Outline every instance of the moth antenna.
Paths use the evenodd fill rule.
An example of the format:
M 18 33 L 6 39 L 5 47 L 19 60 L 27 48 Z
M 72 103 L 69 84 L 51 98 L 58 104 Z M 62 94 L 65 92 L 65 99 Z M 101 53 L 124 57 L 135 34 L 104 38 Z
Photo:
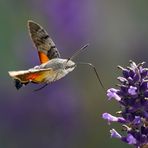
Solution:
M 49 84 L 47 82 L 46 84 L 39 88 L 34 90 L 34 91 L 38 91 L 44 88 Z
M 89 45 L 89 43 L 88 43 L 83 46 L 78 50 L 69 58 L 68 57 L 67 62 L 70 60 L 71 60 L 77 56 L 85 50 Z
M 93 69 L 98 80 L 105 93 L 106 93 L 106 90 L 103 84 L 97 71 L 94 65 L 90 63 L 80 62 L 76 63 L 79 65 L 87 65 L 93 68 Z

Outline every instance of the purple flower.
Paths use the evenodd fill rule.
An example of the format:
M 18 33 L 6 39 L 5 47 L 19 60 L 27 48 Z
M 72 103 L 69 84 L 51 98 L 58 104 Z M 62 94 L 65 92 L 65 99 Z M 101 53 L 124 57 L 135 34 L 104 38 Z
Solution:
M 108 99 L 111 100 L 113 98 L 118 101 L 122 100 L 121 99 L 117 93 L 119 91 L 117 89 L 111 88 L 112 89 L 108 89 L 107 92 Z
M 102 119 L 103 118 L 109 121 L 108 122 L 110 125 L 110 122 L 116 122 L 125 123 L 125 119 L 122 117 L 117 117 L 110 115 L 112 114 L 107 113 L 103 113 L 102 115 Z
M 136 95 L 137 94 L 136 89 L 137 91 L 137 87 L 130 86 L 129 90 L 128 88 L 128 93 L 131 95 Z
M 129 144 L 130 145 L 136 145 L 137 144 L 137 140 L 134 138 L 132 134 L 128 134 L 127 136 L 121 138 L 121 140 Z
M 115 129 L 111 129 L 113 130 L 110 130 L 111 137 L 116 138 L 117 138 L 121 139 L 122 137 Z
M 112 116 L 112 115 L 108 113 L 104 113 L 102 114 L 102 118 L 108 121 L 108 123 L 113 122 L 117 122 L 121 124 L 122 124 L 122 131 L 124 131 L 123 135 L 118 133 L 115 129 L 110 130 L 111 136 L 111 137 L 120 139 L 121 141 L 125 142 L 130 145 L 132 145 L 136 148 L 143 148 L 148 147 L 148 70 L 147 68 L 143 68 L 144 62 L 142 63 L 136 64 L 135 62 L 131 61 L 130 62 L 130 66 L 126 68 L 124 68 L 120 66 L 117 67 L 122 70 L 123 75 L 117 78 L 119 80 L 120 84 L 117 85 L 119 89 L 112 88 L 108 89 L 107 92 L 108 100 L 110 100 L 113 98 L 119 103 L 121 110 L 116 113 L 120 114 L 120 117 Z
M 136 143 L 137 140 L 130 134 L 127 135 L 127 140 L 128 144 L 136 144 L 137 142 Z

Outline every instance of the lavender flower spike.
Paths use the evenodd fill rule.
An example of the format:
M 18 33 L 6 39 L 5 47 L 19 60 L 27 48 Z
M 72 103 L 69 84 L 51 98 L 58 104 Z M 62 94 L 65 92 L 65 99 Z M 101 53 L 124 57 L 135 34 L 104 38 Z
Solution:
M 107 90 L 107 95 L 109 100 L 113 98 L 118 102 L 121 109 L 122 110 L 117 112 L 120 113 L 120 117 L 112 116 L 112 115 L 108 113 L 104 113 L 102 114 L 102 118 L 106 119 L 109 123 L 112 122 L 117 122 L 121 124 L 122 130 L 123 131 L 124 129 L 124 136 L 120 135 L 115 129 L 110 130 L 111 136 L 111 137 L 120 139 L 121 141 L 125 142 L 130 145 L 132 145 L 136 148 L 148 148 L 148 68 L 143 68 L 144 62 L 138 64 L 134 63 L 136 62 L 130 61 L 130 66 L 126 68 L 124 68 L 120 66 L 117 67 L 122 70 L 122 76 L 121 76 L 117 78 L 119 81 L 121 83 L 117 85 L 119 89 L 111 88 Z

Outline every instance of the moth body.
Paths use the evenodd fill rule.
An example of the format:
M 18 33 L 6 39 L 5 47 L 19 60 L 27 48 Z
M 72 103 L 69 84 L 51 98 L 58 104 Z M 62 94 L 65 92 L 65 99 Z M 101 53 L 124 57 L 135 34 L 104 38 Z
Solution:
M 73 61 L 69 60 L 67 63 L 67 59 L 56 58 L 54 59 L 53 59 L 49 61 L 48 62 L 43 64 L 39 66 L 39 69 L 52 69 L 53 73 L 52 74 L 54 75 L 47 75 L 46 82 L 48 83 L 58 80 L 67 75 L 67 74 L 75 69 L 76 65 Z
M 67 62 L 67 59 L 56 58 L 40 65 L 38 65 L 32 68 L 27 70 L 13 71 L 8 72 L 10 76 L 14 79 L 16 88 L 18 88 L 19 89 L 24 83 L 25 85 L 31 82 L 34 83 L 49 83 L 58 80 L 67 75 L 67 74 L 75 69 L 76 65 L 73 61 L 69 60 Z

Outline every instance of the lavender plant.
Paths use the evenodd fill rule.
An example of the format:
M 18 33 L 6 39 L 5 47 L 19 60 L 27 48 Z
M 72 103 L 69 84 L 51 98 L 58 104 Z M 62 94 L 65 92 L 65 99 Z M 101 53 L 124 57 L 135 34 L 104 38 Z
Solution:
M 117 67 L 122 70 L 122 74 L 123 76 L 116 78 L 119 80 L 120 84 L 118 84 L 118 89 L 112 88 L 108 89 L 107 92 L 108 100 L 110 100 L 114 98 L 119 103 L 121 111 L 116 112 L 117 116 L 114 116 L 108 113 L 104 113 L 103 112 L 102 117 L 107 120 L 109 124 L 112 122 L 116 122 L 120 123 L 124 132 L 122 135 L 118 133 L 115 129 L 110 129 L 111 137 L 117 138 L 124 142 L 125 142 L 130 145 L 132 145 L 136 148 L 148 148 L 148 68 L 143 68 L 144 62 L 142 63 L 136 64 L 135 62 L 131 61 L 130 62 L 130 66 L 126 68 L 124 68 L 120 66 Z

